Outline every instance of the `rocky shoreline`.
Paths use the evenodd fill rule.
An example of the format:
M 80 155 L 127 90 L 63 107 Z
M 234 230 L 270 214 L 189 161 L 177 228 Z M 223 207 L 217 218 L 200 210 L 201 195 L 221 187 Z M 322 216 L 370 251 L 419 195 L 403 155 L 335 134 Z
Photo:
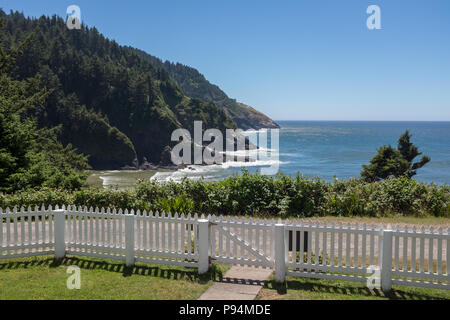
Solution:
M 140 165 L 137 159 L 133 161 L 132 165 L 127 165 L 120 168 L 120 170 L 154 170 L 164 169 L 169 170 L 176 170 L 181 169 L 186 167 L 186 165 L 162 164 L 155 164 L 148 162 L 148 160 L 144 157 L 142 162 Z
M 120 168 L 120 170 L 156 170 L 160 169 L 173 170 L 183 169 L 184 168 L 189 167 L 190 164 L 184 164 L 176 165 L 172 163 L 171 156 L 172 149 L 168 145 L 164 150 L 161 155 L 161 160 L 158 164 L 152 163 L 148 161 L 147 157 L 143 157 L 141 163 L 136 157 L 130 165 L 126 165 Z M 258 149 L 258 146 L 251 143 L 247 137 L 233 134 L 233 137 L 224 137 L 224 145 L 228 145 L 230 141 L 233 145 L 233 150 L 239 151 L 248 150 L 248 151 Z M 255 160 L 248 156 L 234 156 L 232 161 L 236 161 L 251 162 Z M 224 153 L 222 153 L 222 163 L 225 163 L 230 158 Z M 240 148 L 237 142 L 239 138 L 244 138 L 244 145 Z M 206 149 L 210 147 L 206 143 L 208 142 L 203 142 L 202 149 L 202 155 L 205 148 Z M 216 151 L 214 150 L 210 150 L 213 155 Z M 203 163 L 200 165 L 208 165 L 207 163 Z M 191 158 L 191 165 L 194 161 Z
M 139 170 L 158 170 L 162 169 L 167 170 L 177 170 L 186 168 L 192 165 L 190 164 L 182 164 L 178 165 L 172 164 L 153 164 L 149 162 L 148 162 L 146 158 L 144 158 L 143 162 L 139 165 L 136 159 L 133 163 L 132 165 L 127 165 L 120 168 L 120 170 L 138 171 Z M 243 162 L 252 162 L 256 160 L 254 160 L 247 156 L 243 158 Z M 203 163 L 202 164 L 198 164 L 196 165 L 206 166 L 209 164 Z M 225 155 L 224 158 L 223 163 L 225 163 L 226 162 Z

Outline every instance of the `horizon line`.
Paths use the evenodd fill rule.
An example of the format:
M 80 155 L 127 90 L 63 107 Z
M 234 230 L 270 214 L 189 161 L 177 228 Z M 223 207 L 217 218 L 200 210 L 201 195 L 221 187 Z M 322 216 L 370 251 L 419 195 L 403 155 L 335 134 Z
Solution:
M 331 122 L 450 122 L 450 120 L 330 120 L 322 119 L 324 120 L 312 119 L 303 119 L 289 120 L 277 119 L 273 119 L 274 122 L 281 121 L 288 122 L 301 121 L 322 122 L 326 122 L 324 121 Z

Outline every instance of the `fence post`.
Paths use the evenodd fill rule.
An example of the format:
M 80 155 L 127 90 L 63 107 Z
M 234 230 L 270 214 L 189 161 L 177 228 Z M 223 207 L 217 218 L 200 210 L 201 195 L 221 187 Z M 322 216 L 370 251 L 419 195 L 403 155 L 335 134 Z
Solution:
M 286 268 L 285 245 L 285 231 L 284 224 L 277 224 L 274 226 L 275 230 L 275 281 L 278 283 L 284 283 L 286 274 Z
M 381 272 L 381 287 L 382 291 L 387 292 L 391 290 L 392 286 L 392 246 L 393 232 L 389 225 L 387 229 L 381 231 L 382 240 L 381 257 L 381 266 L 380 264 L 381 269 L 380 274 Z
M 56 259 L 60 259 L 64 258 L 66 249 L 65 246 L 65 214 L 65 210 L 61 209 L 54 211 L 54 229 L 55 251 L 55 257 Z
M 209 271 L 209 244 L 210 240 L 209 233 L 209 219 L 199 219 L 198 222 L 199 237 L 198 241 L 199 245 L 198 272 L 199 274 L 203 274 Z
M 131 214 L 125 215 L 125 225 L 126 255 L 126 265 L 127 267 L 135 265 L 134 264 L 134 219 L 135 217 L 133 213 Z

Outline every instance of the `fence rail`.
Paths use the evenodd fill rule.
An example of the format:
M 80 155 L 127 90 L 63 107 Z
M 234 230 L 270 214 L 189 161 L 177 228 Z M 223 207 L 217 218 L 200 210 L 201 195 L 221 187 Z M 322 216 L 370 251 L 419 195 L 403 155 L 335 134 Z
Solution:
M 288 275 L 316 278 L 335 279 L 348 280 L 362 282 L 366 282 L 367 268 L 377 262 L 377 257 L 379 253 L 379 246 L 375 245 L 380 241 L 379 231 L 374 226 L 368 227 L 365 224 L 360 227 L 358 225 L 352 226 L 350 224 L 344 225 L 340 223 L 336 225 L 306 223 L 301 222 L 287 222 L 285 229 L 285 237 L 288 237 L 289 231 L 292 235 L 292 252 L 285 248 L 285 254 L 287 258 L 286 266 Z M 308 244 L 302 249 L 305 241 Z M 298 237 L 301 241 L 296 241 Z M 284 241 L 287 243 L 288 239 Z
M 389 227 L 361 224 L 325 223 L 297 221 L 281 221 L 208 216 L 155 213 L 143 211 L 65 207 L 61 209 L 49 207 L 5 210 L 0 209 L 0 259 L 54 254 L 58 259 L 67 254 L 124 260 L 128 266 L 138 262 L 197 267 L 200 273 L 206 272 L 213 261 L 243 265 L 248 265 L 274 269 L 276 281 L 284 282 L 286 275 L 322 279 L 330 279 L 370 283 L 379 279 L 383 290 L 390 290 L 392 285 L 402 285 L 446 289 L 450 288 L 450 233 L 448 228 Z
M 220 262 L 230 263 L 242 265 L 252 265 L 272 268 L 274 262 L 273 231 L 274 221 L 246 219 L 240 219 L 233 217 L 219 217 L 211 216 L 209 219 L 211 225 L 210 238 L 210 254 L 213 260 Z

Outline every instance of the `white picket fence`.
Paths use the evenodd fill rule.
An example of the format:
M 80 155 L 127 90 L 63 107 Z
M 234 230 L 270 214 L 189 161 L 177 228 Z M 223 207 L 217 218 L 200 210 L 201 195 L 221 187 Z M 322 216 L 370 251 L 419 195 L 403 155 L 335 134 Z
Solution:
M 210 224 L 210 245 L 209 254 L 213 260 L 219 262 L 253 266 L 259 266 L 269 268 L 273 268 L 274 262 L 274 229 L 275 221 L 244 219 L 238 219 L 230 216 L 224 217 L 209 216 L 208 220 Z
M 385 230 L 382 225 L 378 226 L 339 224 L 293 222 L 287 221 L 284 227 L 284 235 L 283 244 L 289 243 L 289 236 L 292 241 L 292 250 L 284 246 L 285 266 L 280 267 L 286 270 L 287 275 L 303 277 L 353 281 L 366 283 L 370 275 L 368 269 L 379 268 L 381 285 L 384 290 L 390 290 L 392 284 L 443 289 L 449 289 L 450 267 L 447 263 L 450 259 L 450 235 L 448 230 L 430 228 L 426 231 L 423 226 L 420 230 L 396 227 L 392 231 L 389 225 Z M 307 247 L 302 250 L 305 242 Z
M 322 279 L 331 279 L 362 282 L 375 281 L 378 270 L 382 290 L 389 290 L 393 284 L 444 289 L 450 289 L 450 267 L 448 263 L 450 256 L 450 229 L 401 228 L 397 226 L 393 229 L 376 226 L 290 221 L 259 220 L 231 217 L 201 216 L 161 214 L 143 211 L 65 207 L 59 208 L 37 208 L 0 210 L 0 259 L 54 254 L 61 259 L 65 254 L 124 260 L 128 266 L 138 262 L 175 265 L 198 268 L 200 274 L 208 271 L 210 264 L 215 261 L 225 263 L 255 266 L 274 269 L 276 281 L 284 282 L 286 275 Z
M 62 258 L 65 254 L 125 260 L 130 266 L 135 261 L 197 267 L 198 255 L 197 244 L 198 238 L 195 234 L 198 228 L 198 216 L 183 216 L 175 215 L 171 216 L 162 214 L 123 210 L 75 208 L 71 207 L 53 210 L 50 206 L 47 210 L 43 208 L 12 210 L 0 211 L 0 259 L 52 254 Z

